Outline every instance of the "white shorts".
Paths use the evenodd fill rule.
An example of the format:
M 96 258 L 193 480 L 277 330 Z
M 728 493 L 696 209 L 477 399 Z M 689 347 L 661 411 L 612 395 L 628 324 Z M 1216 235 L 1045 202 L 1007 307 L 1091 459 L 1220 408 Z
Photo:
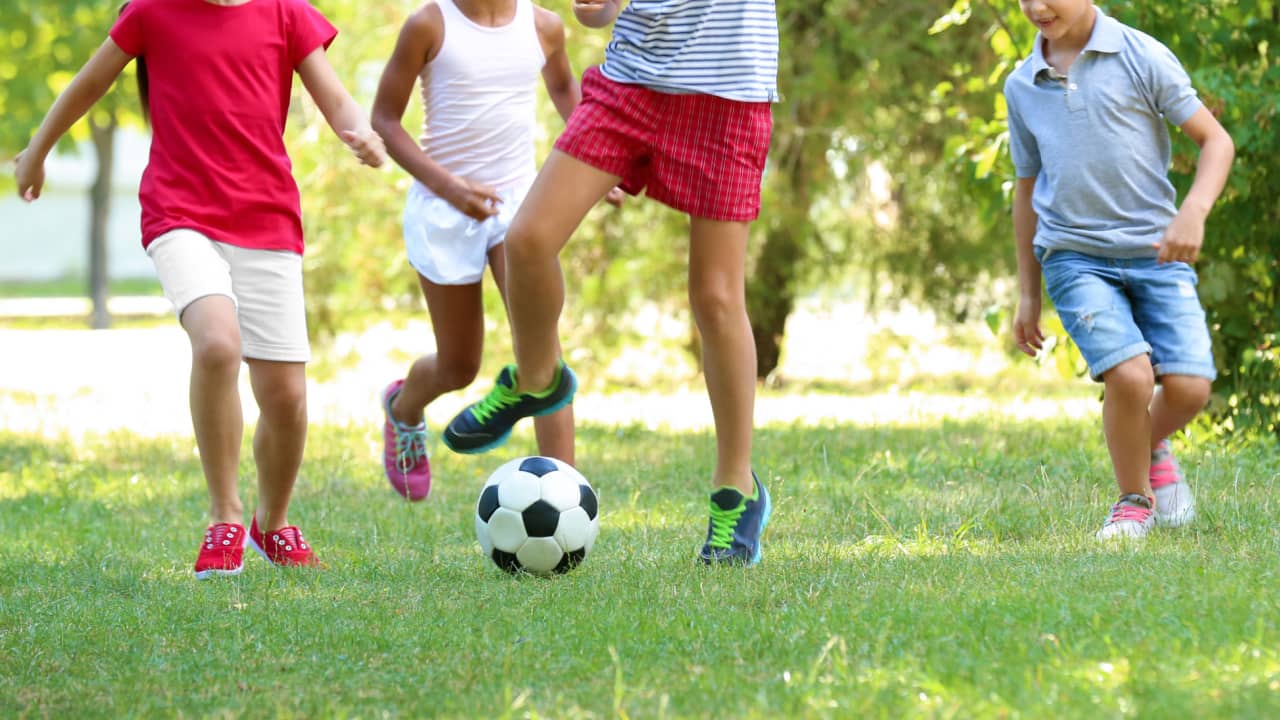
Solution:
M 311 357 L 306 325 L 301 255 L 288 251 L 249 249 L 215 241 L 194 230 L 176 229 L 157 237 L 147 248 L 166 297 L 172 304 L 179 321 L 187 307 L 196 300 L 211 295 L 222 295 L 230 298 L 236 306 L 242 344 L 242 355 L 246 358 L 285 362 L 307 362 Z
M 408 260 L 414 269 L 431 282 L 442 285 L 461 285 L 477 283 L 481 280 L 487 264 L 488 251 L 502 243 L 512 220 L 532 181 L 514 189 L 498 192 L 502 199 L 497 214 L 483 221 L 476 220 L 464 214 L 445 200 L 430 194 L 420 182 L 414 182 L 409 189 L 403 216 L 404 237 Z

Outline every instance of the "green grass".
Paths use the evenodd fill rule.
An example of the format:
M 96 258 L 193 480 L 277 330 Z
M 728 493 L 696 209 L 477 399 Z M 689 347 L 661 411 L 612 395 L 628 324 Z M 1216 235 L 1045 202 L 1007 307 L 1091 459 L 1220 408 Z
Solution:
M 1114 492 L 1096 422 L 994 420 L 920 427 L 762 427 L 754 456 L 776 502 L 762 566 L 751 570 L 701 568 L 692 561 L 706 524 L 704 486 L 711 456 L 710 436 L 591 426 L 580 429 L 580 466 L 600 490 L 603 530 L 584 566 L 558 579 L 510 578 L 479 555 L 470 514 L 486 472 L 531 446 L 527 427 L 502 451 L 480 459 L 435 452 L 436 489 L 426 503 L 408 504 L 388 490 L 375 456 L 378 441 L 367 428 L 314 427 L 292 515 L 330 566 L 325 572 L 276 571 L 255 557 L 238 578 L 196 583 L 189 574 L 206 504 L 199 466 L 188 438 L 142 439 L 125 433 L 74 443 L 0 434 L 0 717 L 236 716 L 301 717 L 1085 717 L 1273 717 L 1280 713 L 1280 614 L 1277 601 L 1276 471 L 1280 450 L 1268 444 L 1231 452 L 1202 444 L 1179 443 L 1202 510 L 1193 528 L 1159 532 L 1142 544 L 1100 545 L 1090 538 Z
M 7 281 L 0 284 L 0 298 L 42 298 L 65 297 L 87 297 L 90 291 L 86 278 L 69 277 L 45 281 Z M 110 280 L 108 284 L 108 294 L 114 296 L 159 296 L 163 294 L 158 281 L 150 278 L 125 278 Z

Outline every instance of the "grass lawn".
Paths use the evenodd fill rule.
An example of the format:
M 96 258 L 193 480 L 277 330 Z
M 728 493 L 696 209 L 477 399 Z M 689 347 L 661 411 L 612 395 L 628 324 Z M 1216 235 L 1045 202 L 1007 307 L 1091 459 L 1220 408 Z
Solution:
M 922 426 L 761 427 L 756 465 L 776 500 L 762 565 L 754 570 L 702 568 L 692 562 L 706 524 L 704 486 L 711 456 L 709 436 L 594 425 L 580 429 L 580 465 L 601 493 L 602 535 L 581 569 L 556 579 L 510 578 L 481 557 L 472 529 L 473 502 L 488 470 L 530 447 L 527 427 L 503 451 L 477 459 L 435 451 L 436 489 L 425 503 L 407 504 L 386 487 L 367 428 L 313 427 L 293 516 L 330 566 L 324 572 L 276 571 L 252 556 L 240 577 L 197 583 L 190 572 L 207 505 L 199 465 L 187 437 L 146 439 L 124 433 L 66 443 L 0 433 L 0 717 L 238 716 L 293 717 L 1103 717 L 1274 717 L 1280 714 L 1280 625 L 1275 446 L 1233 451 L 1179 440 L 1182 461 L 1197 493 L 1201 515 L 1190 529 L 1158 532 L 1142 544 L 1101 545 L 1091 538 L 1114 494 L 1096 422 L 990 420 Z

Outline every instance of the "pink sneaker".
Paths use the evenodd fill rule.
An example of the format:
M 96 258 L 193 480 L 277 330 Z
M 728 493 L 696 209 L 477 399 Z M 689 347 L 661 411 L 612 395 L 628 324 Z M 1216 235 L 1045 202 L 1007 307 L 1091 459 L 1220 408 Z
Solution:
M 195 577 L 201 581 L 218 575 L 233 576 L 239 574 L 243 568 L 243 552 L 247 535 L 243 526 L 236 523 L 219 523 L 208 526 L 194 568 Z
M 312 549 L 296 526 L 288 526 L 266 533 L 261 533 L 255 516 L 249 531 L 248 546 L 268 561 L 277 566 L 321 566 Z
M 403 385 L 404 380 L 396 380 L 383 391 L 382 402 L 384 413 L 384 469 L 386 477 L 394 489 L 403 496 L 412 501 L 422 500 L 428 496 L 431 486 L 431 475 L 427 444 L 426 421 L 414 426 L 407 425 L 396 420 L 392 415 L 391 406 Z
M 1096 534 L 1097 538 L 1103 540 L 1115 538 L 1141 538 L 1146 536 L 1155 524 L 1155 512 L 1150 498 L 1139 494 L 1127 494 L 1122 496 L 1117 503 L 1112 506 L 1110 514 L 1102 527 Z
M 1195 516 L 1195 503 L 1193 495 L 1177 462 L 1172 453 L 1168 440 L 1162 440 L 1151 455 L 1150 482 L 1156 498 L 1156 518 L 1158 523 L 1167 527 L 1180 527 L 1192 521 Z

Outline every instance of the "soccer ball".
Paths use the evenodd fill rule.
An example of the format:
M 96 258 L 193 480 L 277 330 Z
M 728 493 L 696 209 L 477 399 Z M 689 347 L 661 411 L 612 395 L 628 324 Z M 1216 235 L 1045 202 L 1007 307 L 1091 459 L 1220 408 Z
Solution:
M 523 571 L 542 575 L 567 572 L 581 562 L 590 551 L 599 530 L 597 495 L 586 479 L 574 467 L 554 458 L 532 456 L 519 458 L 503 464 L 488 479 L 477 501 L 475 523 L 478 541 L 485 554 L 501 568 L 513 574 Z

